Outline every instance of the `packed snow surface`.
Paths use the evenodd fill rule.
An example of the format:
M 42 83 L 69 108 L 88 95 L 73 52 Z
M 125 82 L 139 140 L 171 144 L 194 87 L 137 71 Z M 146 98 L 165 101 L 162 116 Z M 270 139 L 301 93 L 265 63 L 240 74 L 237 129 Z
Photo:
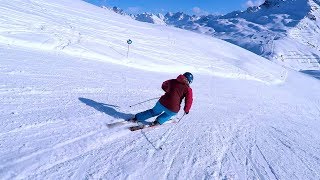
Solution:
M 0 10 L 0 179 L 199 179 L 320 179 L 320 84 L 319 79 L 286 69 L 239 47 L 217 39 L 179 29 L 139 22 L 104 9 L 95 7 L 79 0 L 31 0 L 27 1 L 11 0 L 2 0 Z M 109 128 L 107 124 L 123 121 L 136 113 L 153 107 L 157 100 L 152 100 L 138 105 L 134 104 L 163 95 L 160 84 L 165 80 L 175 78 L 186 70 L 194 73 L 194 81 L 191 85 L 194 93 L 194 103 L 190 113 L 182 118 L 183 110 L 172 120 L 180 123 L 166 124 L 156 128 L 133 132 L 128 131 L 129 123 Z M 128 47 L 126 42 L 129 38 L 134 42 Z

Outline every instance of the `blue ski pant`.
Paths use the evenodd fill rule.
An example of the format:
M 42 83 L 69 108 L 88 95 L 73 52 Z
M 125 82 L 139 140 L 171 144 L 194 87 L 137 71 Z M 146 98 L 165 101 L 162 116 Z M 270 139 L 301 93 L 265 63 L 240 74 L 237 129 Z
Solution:
M 147 110 L 143 112 L 141 112 L 135 115 L 136 119 L 144 124 L 150 124 L 144 120 L 146 120 L 152 117 L 159 116 L 156 118 L 156 122 L 157 121 L 161 124 L 165 123 L 167 121 L 172 117 L 178 113 L 176 113 L 171 111 L 165 107 L 158 101 L 152 109 Z

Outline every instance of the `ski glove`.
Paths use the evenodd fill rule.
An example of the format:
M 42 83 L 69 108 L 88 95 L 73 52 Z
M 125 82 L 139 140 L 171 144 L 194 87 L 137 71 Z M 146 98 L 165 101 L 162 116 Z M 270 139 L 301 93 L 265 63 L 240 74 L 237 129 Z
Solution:
M 185 112 L 185 114 L 189 114 L 189 112 Z

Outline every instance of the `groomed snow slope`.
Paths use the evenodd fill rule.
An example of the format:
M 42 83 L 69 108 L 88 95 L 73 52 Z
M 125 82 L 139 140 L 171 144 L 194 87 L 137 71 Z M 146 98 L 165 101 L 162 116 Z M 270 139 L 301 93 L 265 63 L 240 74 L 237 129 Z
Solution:
M 67 1 L 32 0 L 28 1 L 6 0 L 1 2 L 0 13 L 0 159 L 0 179 L 199 179 L 320 179 L 320 138 L 319 121 L 320 113 L 319 80 L 289 71 L 238 47 L 217 39 L 177 29 L 142 23 L 87 4 L 79 0 Z M 109 129 L 106 124 L 120 121 L 153 106 L 155 101 L 132 107 L 130 105 L 164 94 L 160 88 L 162 81 L 172 78 L 185 71 L 194 72 L 195 79 L 192 85 L 194 92 L 194 102 L 191 112 L 176 125 L 167 124 L 155 129 L 135 132 L 130 132 L 125 125 Z M 130 37 L 133 41 L 128 58 L 126 41 Z M 176 118 L 180 118 L 184 112 L 180 112 Z

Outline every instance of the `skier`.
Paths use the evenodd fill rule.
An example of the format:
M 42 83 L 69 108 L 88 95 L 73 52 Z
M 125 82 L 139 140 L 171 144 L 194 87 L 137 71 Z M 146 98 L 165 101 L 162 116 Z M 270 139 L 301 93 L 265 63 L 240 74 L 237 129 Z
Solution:
M 161 125 L 170 119 L 170 118 L 178 113 L 180 109 L 180 104 L 185 97 L 185 101 L 184 110 L 185 114 L 188 114 L 193 102 L 193 97 L 192 90 L 190 86 L 193 80 L 193 75 L 189 72 L 187 72 L 182 75 L 180 74 L 176 79 L 172 79 L 165 81 L 162 85 L 162 89 L 166 92 L 159 100 L 152 109 L 151 109 L 138 113 L 131 119 L 128 121 L 135 122 L 141 122 L 143 127 L 146 125 L 152 126 Z M 158 116 L 154 122 L 147 122 L 144 120 L 157 116 Z

